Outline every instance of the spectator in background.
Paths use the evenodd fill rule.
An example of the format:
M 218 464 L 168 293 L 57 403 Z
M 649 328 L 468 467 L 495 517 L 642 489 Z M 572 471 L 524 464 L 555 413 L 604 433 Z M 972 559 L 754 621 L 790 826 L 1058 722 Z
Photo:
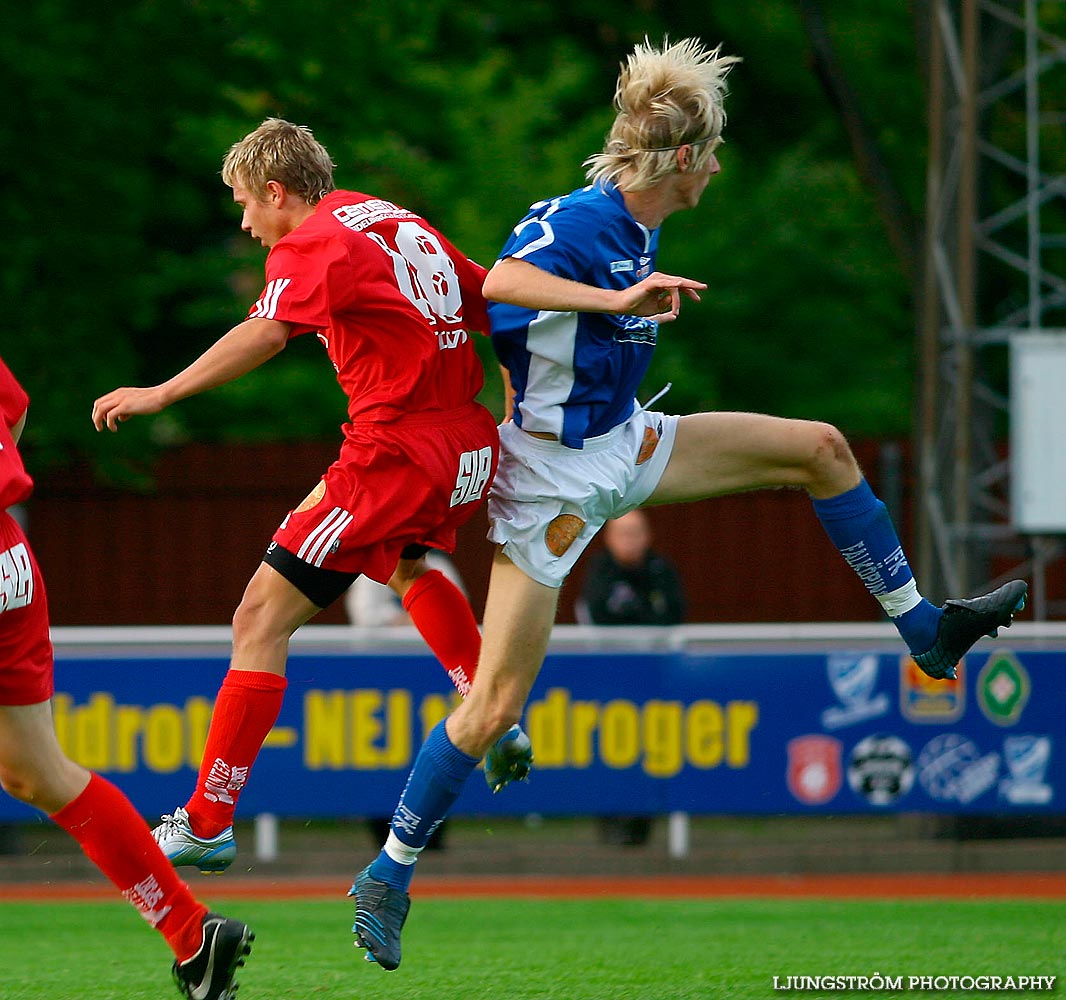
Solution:
M 673 625 L 682 623 L 685 613 L 685 601 L 680 578 L 674 566 L 669 560 L 652 549 L 652 530 L 646 514 L 638 509 L 607 522 L 604 531 L 604 548 L 594 555 L 585 578 L 576 610 L 578 621 L 584 624 L 611 625 Z
M 604 529 L 604 548 L 594 555 L 584 581 L 576 609 L 578 621 L 584 624 L 609 625 L 675 625 L 682 623 L 685 612 L 685 602 L 680 578 L 673 563 L 652 549 L 653 536 L 648 517 L 640 508 L 606 522 Z M 654 819 L 648 814 L 602 816 L 599 822 L 600 837 L 605 843 L 632 845 L 647 844 Z

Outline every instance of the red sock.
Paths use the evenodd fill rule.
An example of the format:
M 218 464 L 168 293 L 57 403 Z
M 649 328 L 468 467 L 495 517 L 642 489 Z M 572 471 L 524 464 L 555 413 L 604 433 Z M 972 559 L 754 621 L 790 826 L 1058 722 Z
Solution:
M 414 624 L 445 669 L 460 694 L 465 696 L 474 678 L 481 644 L 481 637 L 470 604 L 459 589 L 441 571 L 431 570 L 422 575 L 409 589 L 403 600 L 403 607 L 410 615 Z
M 199 949 L 202 939 L 202 920 L 208 909 L 195 899 L 157 845 L 146 823 L 123 793 L 105 778 L 94 773 L 84 791 L 50 818 L 77 840 L 86 855 L 150 924 L 162 933 L 179 960 L 189 958 Z
M 271 672 L 231 670 L 226 675 L 216 700 L 195 791 L 186 806 L 193 832 L 199 837 L 212 838 L 232 825 L 237 800 L 265 739 L 279 715 L 287 682 L 285 678 Z

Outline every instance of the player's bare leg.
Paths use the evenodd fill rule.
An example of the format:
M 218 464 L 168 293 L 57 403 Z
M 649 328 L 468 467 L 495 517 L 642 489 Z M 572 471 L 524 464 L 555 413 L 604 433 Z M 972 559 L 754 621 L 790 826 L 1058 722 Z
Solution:
M 51 815 L 58 811 L 79 796 L 90 780 L 89 772 L 65 756 L 55 735 L 51 703 L 47 701 L 24 706 L 0 706 L 0 786 L 13 797 Z
M 956 677 L 956 664 L 982 635 L 995 636 L 1000 627 L 1009 627 L 1015 614 L 1025 606 L 1028 587 L 1024 581 L 1013 580 L 987 595 L 968 599 L 951 599 L 937 609 L 921 596 L 884 505 L 871 492 L 847 443 L 837 429 L 825 423 L 784 419 L 757 414 L 705 413 L 680 418 L 670 462 L 649 503 L 658 504 L 768 487 L 802 487 L 807 491 L 830 538 L 895 624 L 917 664 L 930 676 L 940 679 Z
M 152 834 L 175 867 L 195 866 L 204 874 L 220 874 L 230 865 L 238 853 L 231 824 L 236 801 L 249 776 L 250 769 L 279 712 L 285 685 L 284 677 L 291 635 L 320 609 L 276 570 L 263 562 L 252 577 L 233 619 L 233 652 L 229 670 L 216 701 L 196 790 L 186 805 L 164 815 Z
M 429 569 L 424 555 L 414 559 L 400 559 L 389 585 L 400 597 L 413 622 L 446 671 L 459 693 L 465 697 L 469 691 L 476 673 L 481 645 L 480 633 L 466 597 L 443 573 Z M 486 751 L 484 773 L 487 784 L 495 794 L 511 782 L 527 780 L 533 763 L 532 744 L 517 721 Z
M 411 904 L 407 889 L 415 862 L 430 835 L 446 814 L 481 756 L 519 720 L 546 652 L 558 602 L 558 590 L 532 580 L 499 551 L 494 558 L 484 619 L 485 638 L 475 680 L 468 695 L 442 725 L 434 729 L 421 749 L 395 815 L 387 842 L 379 858 L 357 876 L 349 893 L 356 901 L 354 929 L 357 946 L 366 948 L 366 957 L 389 971 L 398 967 L 401 959 L 401 932 Z
M 251 578 L 233 618 L 233 650 L 230 669 L 268 672 L 285 676 L 290 639 L 295 631 L 322 610 L 288 580 L 269 565 L 262 563 Z
M 457 748 L 474 757 L 480 757 L 521 718 L 527 698 L 546 655 L 558 604 L 559 590 L 534 581 L 498 550 L 494 556 L 483 622 L 484 643 L 474 684 L 468 696 L 448 718 L 446 725 L 448 735 Z
M 781 487 L 803 488 L 814 498 L 832 497 L 856 486 L 862 474 L 847 442 L 837 429 L 822 422 L 786 419 L 751 413 L 712 412 L 683 416 L 679 419 L 673 450 L 665 472 L 647 504 L 652 505 L 681 502 L 758 489 Z

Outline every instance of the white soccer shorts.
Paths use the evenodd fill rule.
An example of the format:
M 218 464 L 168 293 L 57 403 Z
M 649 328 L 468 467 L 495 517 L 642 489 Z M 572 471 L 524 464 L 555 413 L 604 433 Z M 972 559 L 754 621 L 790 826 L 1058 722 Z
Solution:
M 561 586 L 579 557 L 605 522 L 640 506 L 652 495 L 666 468 L 674 445 L 678 416 L 638 409 L 626 423 L 619 425 L 606 434 L 586 440 L 582 450 L 567 448 L 559 442 L 532 437 L 510 421 L 500 426 L 501 453 L 499 467 L 488 497 L 489 539 L 503 546 L 504 554 L 531 578 L 554 589 Z

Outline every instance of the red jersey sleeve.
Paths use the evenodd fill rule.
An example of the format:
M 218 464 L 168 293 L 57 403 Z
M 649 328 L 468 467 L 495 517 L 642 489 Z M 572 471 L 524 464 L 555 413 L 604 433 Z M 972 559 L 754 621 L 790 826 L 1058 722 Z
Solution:
M 342 246 L 323 242 L 308 247 L 280 242 L 271 250 L 266 263 L 266 285 L 260 297 L 250 309 L 248 318 L 268 318 L 292 324 L 294 335 L 327 328 L 331 321 L 330 283 L 326 280 L 330 268 L 346 265 L 346 255 Z
M 26 499 L 32 489 L 32 480 L 26 472 L 10 429 L 26 411 L 29 401 L 28 395 L 0 358 L 0 511 Z

